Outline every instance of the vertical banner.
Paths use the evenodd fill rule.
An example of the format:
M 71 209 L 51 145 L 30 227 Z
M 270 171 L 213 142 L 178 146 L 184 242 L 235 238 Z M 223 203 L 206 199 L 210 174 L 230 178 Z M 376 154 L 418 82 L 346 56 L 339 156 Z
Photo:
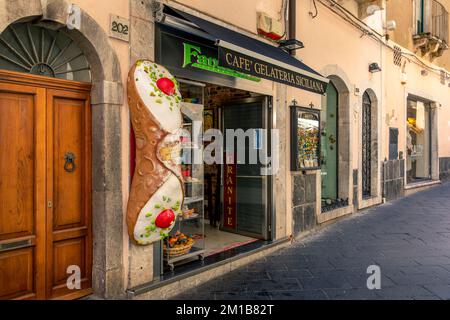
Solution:
M 223 196 L 224 202 L 223 227 L 230 229 L 236 229 L 236 172 L 237 168 L 236 164 L 235 153 L 233 152 L 226 152 L 224 157 L 226 160 L 224 166 L 224 198 Z

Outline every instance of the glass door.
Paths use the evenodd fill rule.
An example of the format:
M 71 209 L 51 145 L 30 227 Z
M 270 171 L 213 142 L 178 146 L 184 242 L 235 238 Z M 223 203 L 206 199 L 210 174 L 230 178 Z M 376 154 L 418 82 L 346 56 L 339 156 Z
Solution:
M 269 154 L 270 146 L 269 140 L 262 129 L 267 129 L 269 124 L 268 99 L 264 97 L 234 101 L 224 107 L 222 113 L 222 120 L 224 140 L 224 161 L 222 173 L 222 190 L 221 194 L 222 209 L 221 230 L 232 232 L 261 239 L 269 239 L 269 232 L 270 226 L 269 217 L 271 181 L 270 176 L 262 175 L 263 163 L 261 159 L 261 154 Z M 229 163 L 230 158 L 234 158 L 234 164 Z

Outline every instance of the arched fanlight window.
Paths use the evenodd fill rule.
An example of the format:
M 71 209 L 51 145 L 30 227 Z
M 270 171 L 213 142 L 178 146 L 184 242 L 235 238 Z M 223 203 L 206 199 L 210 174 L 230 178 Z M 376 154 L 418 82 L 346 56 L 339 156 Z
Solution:
M 56 31 L 48 29 L 28 23 L 17 23 L 9 26 L 0 36 L 0 69 L 4 69 L 12 71 L 23 72 L 38 75 L 76 81 L 91 82 L 91 77 L 90 68 L 87 60 L 82 51 L 63 29 Z

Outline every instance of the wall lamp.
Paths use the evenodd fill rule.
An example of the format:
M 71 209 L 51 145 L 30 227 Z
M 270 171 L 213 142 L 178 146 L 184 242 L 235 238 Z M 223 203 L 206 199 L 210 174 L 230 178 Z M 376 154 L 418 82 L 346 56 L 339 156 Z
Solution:
M 283 40 L 279 41 L 279 48 L 280 48 L 290 53 L 293 51 L 304 48 L 304 45 L 302 41 L 295 39 L 286 39 L 288 40 Z
M 369 66 L 369 72 L 373 73 L 382 71 L 379 65 L 377 64 L 379 63 L 371 63 Z

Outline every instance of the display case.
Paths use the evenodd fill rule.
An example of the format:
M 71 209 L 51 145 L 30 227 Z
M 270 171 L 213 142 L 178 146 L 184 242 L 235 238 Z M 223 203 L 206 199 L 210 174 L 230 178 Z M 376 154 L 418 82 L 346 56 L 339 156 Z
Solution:
M 291 171 L 315 170 L 320 168 L 320 111 L 313 109 L 295 106 L 291 106 Z
M 184 188 L 184 200 L 182 208 L 182 213 L 177 217 L 176 224 L 167 238 L 163 240 L 163 259 L 168 267 L 172 270 L 179 264 L 190 261 L 194 259 L 203 259 L 205 246 L 204 227 L 203 221 L 204 217 L 204 190 L 203 186 L 204 182 L 203 167 L 203 144 L 201 138 L 203 123 L 203 85 L 189 81 L 178 80 L 180 84 L 180 89 L 183 99 L 181 103 L 181 110 L 183 117 L 183 133 L 181 137 L 181 173 L 183 178 Z

